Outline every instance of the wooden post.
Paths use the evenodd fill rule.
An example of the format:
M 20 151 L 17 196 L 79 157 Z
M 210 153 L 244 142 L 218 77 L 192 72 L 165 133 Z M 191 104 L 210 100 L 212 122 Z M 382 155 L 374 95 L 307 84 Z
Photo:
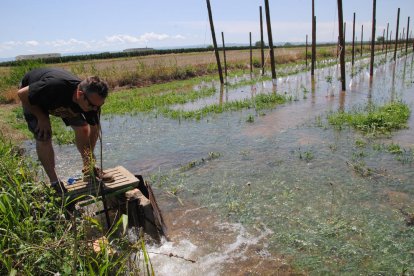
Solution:
M 221 32 L 222 37 L 223 53 L 224 65 L 225 73 L 226 83 L 227 81 L 227 75 L 228 77 L 227 70 L 226 55 L 225 45 L 224 34 L 225 33 Z
M 361 31 L 361 48 L 360 55 L 362 58 L 363 50 L 363 34 L 364 28 L 363 30 L 363 26 L 362 24 Z
M 389 39 L 388 41 L 389 35 L 388 37 L 389 33 L 389 23 L 387 23 L 387 27 L 386 38 L 383 39 L 386 40 L 385 51 L 385 57 L 387 57 L 388 47 Z
M 252 41 L 251 32 L 249 32 L 250 49 L 250 73 L 251 75 L 253 71 L 253 67 L 252 52 Z
M 312 47 L 311 66 L 311 75 L 314 76 L 315 65 L 316 57 L 316 22 L 315 11 L 315 7 L 314 0 L 312 0 Z
M 338 17 L 339 23 L 338 21 L 339 30 L 339 34 L 340 54 L 340 67 L 341 75 L 342 91 L 346 91 L 345 67 L 345 47 L 343 29 L 343 17 L 342 0 L 337 0 L 338 4 Z
M 308 55 L 308 35 L 306 35 L 306 45 L 305 50 L 306 48 L 305 53 L 305 63 L 307 69 L 308 66 L 308 57 L 307 59 Z
M 344 22 L 344 26 L 343 24 L 344 28 L 343 34 L 344 38 L 344 46 L 346 43 L 346 22 Z
M 336 57 L 337 59 L 339 55 L 340 41 L 339 34 L 337 40 L 337 44 L 336 51 L 337 49 L 336 53 Z
M 267 25 L 268 35 L 268 39 L 270 51 L 270 59 L 271 63 L 272 79 L 274 80 L 276 79 L 275 62 L 273 44 L 273 40 L 272 36 L 271 23 L 270 15 L 269 4 L 268 0 L 265 0 L 265 8 Z
M 396 34 L 395 42 L 394 57 L 394 62 L 396 59 L 397 51 L 398 43 L 398 39 L 399 25 L 400 9 L 401 8 L 398 8 L 397 17 Z
M 210 24 L 211 31 L 212 35 L 214 51 L 215 52 L 216 60 L 218 68 L 219 76 L 221 85 L 222 84 L 224 84 L 223 76 L 222 71 L 219 54 L 217 46 L 217 44 L 214 27 L 211 9 L 210 2 L 209 0 L 206 0 L 207 4 L 208 11 Z
M 373 9 L 372 22 L 372 26 L 371 45 L 371 51 L 370 70 L 370 76 L 372 79 L 373 74 L 374 62 L 375 42 L 376 30 L 376 0 L 373 0 Z
M 264 48 L 263 31 L 263 25 L 262 10 L 262 6 L 260 6 L 260 25 L 261 43 L 261 61 L 262 73 L 261 71 L 262 77 L 264 74 L 265 63 L 264 58 Z
M 354 65 L 354 61 L 355 49 L 355 21 L 356 15 L 354 11 L 353 16 L 353 28 L 352 49 L 352 66 Z
M 406 44 L 405 53 L 407 54 L 408 49 L 409 35 L 409 29 L 410 21 L 410 17 L 408 17 L 407 29 Z
M 382 46 L 382 52 L 384 52 L 385 40 L 385 29 L 383 30 L 383 34 L 382 39 L 383 37 Z

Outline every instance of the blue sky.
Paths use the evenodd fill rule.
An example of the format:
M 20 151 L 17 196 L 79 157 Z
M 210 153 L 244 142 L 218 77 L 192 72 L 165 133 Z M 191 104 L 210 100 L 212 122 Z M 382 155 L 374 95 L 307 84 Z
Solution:
M 121 51 L 126 48 L 143 47 L 161 48 L 208 44 L 212 44 L 209 26 L 206 0 L 155 0 L 149 1 L 129 0 L 2 0 L 0 20 L 0 58 L 8 58 L 23 54 L 88 52 Z M 212 8 L 218 42 L 221 44 L 221 32 L 224 32 L 226 43 L 248 43 L 250 31 L 254 42 L 260 40 L 259 17 L 259 6 L 263 6 L 263 15 L 265 24 L 264 0 L 210 0 Z M 304 42 L 306 34 L 311 34 L 311 0 L 269 0 L 274 42 Z M 377 36 L 381 35 L 388 21 L 391 29 L 395 35 L 397 8 L 401 7 L 400 22 L 400 31 L 407 26 L 407 17 L 411 16 L 410 29 L 414 28 L 414 0 L 377 0 Z M 364 38 L 369 39 L 372 19 L 372 0 L 343 0 L 344 12 L 344 19 L 347 23 L 347 38 L 352 37 L 352 22 L 353 12 L 356 12 L 356 36 L 360 37 L 361 24 L 364 24 Z M 338 33 L 336 0 L 315 0 L 318 30 L 317 41 L 335 41 Z

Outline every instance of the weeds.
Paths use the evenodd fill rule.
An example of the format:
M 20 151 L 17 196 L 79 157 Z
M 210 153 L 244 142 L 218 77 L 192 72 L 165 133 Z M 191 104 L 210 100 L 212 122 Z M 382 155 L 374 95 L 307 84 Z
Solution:
M 70 215 L 63 206 L 68 203 L 56 195 L 54 191 L 38 180 L 36 173 L 36 165 L 19 154 L 19 150 L 0 135 L 0 267 L 0 275 L 44 275 L 48 274 L 81 275 L 108 275 L 139 272 L 129 267 L 129 259 L 133 249 L 124 236 L 116 237 L 117 231 L 123 223 L 126 217 L 121 217 L 110 233 L 102 233 L 108 237 L 108 242 L 99 245 L 99 253 L 93 250 L 86 229 L 100 224 L 95 220 L 89 220 L 83 217 L 72 218 L 72 222 L 66 218 Z
M 251 123 L 253 123 L 255 120 L 254 115 L 250 114 L 249 114 L 246 120 L 246 122 Z
M 360 148 L 365 147 L 367 143 L 367 142 L 361 139 L 357 139 L 355 142 L 355 145 Z
M 397 144 L 391 143 L 391 144 L 387 146 L 387 151 L 392 154 L 402 154 L 403 152 L 402 148 Z
M 239 110 L 244 109 L 256 108 L 256 110 L 261 110 L 271 108 L 277 105 L 286 102 L 286 99 L 283 95 L 275 94 L 260 94 L 256 95 L 253 99 L 246 99 L 238 101 L 227 102 L 223 104 L 217 104 L 206 106 L 199 110 L 194 111 L 172 110 L 167 107 L 161 110 L 163 114 L 174 119 L 184 118 L 182 119 L 194 119 L 199 120 L 208 114 L 213 113 L 222 113 L 228 111 L 235 111 Z
M 312 151 L 311 150 L 307 150 L 302 152 L 300 148 L 299 147 L 298 153 L 299 151 L 299 159 L 304 160 L 307 162 L 312 161 L 310 160 L 314 159 L 314 155 Z
M 366 134 L 374 135 L 387 134 L 394 130 L 402 129 L 407 127 L 407 123 L 410 113 L 408 105 L 401 102 L 393 102 L 380 107 L 369 107 L 367 111 L 350 113 L 342 112 L 330 114 L 328 118 L 329 123 L 338 129 L 342 129 L 345 125 L 354 127 Z

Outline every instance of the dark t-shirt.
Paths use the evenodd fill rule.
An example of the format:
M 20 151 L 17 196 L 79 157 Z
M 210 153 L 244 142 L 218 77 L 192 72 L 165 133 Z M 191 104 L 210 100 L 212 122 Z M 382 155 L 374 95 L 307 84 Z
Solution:
M 46 113 L 66 119 L 76 118 L 80 115 L 85 118 L 88 124 L 92 125 L 96 125 L 97 121 L 97 111 L 92 111 L 86 112 L 82 110 L 78 104 L 74 103 L 72 99 L 78 85 L 81 81 L 80 79 L 69 72 L 62 69 L 54 68 L 39 68 L 29 72 L 23 77 L 21 87 L 29 86 L 29 94 L 28 96 L 30 104 L 38 106 Z

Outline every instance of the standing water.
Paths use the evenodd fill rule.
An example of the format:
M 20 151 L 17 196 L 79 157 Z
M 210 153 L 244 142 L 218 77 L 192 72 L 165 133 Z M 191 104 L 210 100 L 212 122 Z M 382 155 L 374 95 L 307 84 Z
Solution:
M 371 82 L 364 62 L 357 63 L 348 78 L 347 91 L 341 93 L 337 65 L 317 70 L 314 83 L 308 72 L 278 79 L 276 90 L 270 81 L 261 81 L 254 85 L 228 89 L 214 97 L 174 108 L 189 110 L 211 103 L 251 97 L 256 94 L 274 92 L 284 94 L 293 100 L 270 110 L 257 112 L 253 110 L 236 111 L 205 117 L 199 121 L 185 120 L 178 121 L 157 116 L 142 114 L 131 116 L 108 116 L 103 120 L 104 168 L 120 165 L 149 179 L 157 192 L 157 198 L 166 220 L 171 240 L 150 246 L 151 260 L 157 275 L 244 275 L 248 273 L 261 275 L 298 273 L 309 274 L 397 274 L 414 272 L 414 228 L 406 223 L 406 213 L 414 213 L 414 191 L 413 149 L 414 119 L 409 117 L 409 128 L 393 133 L 391 137 L 371 138 L 351 129 L 336 130 L 325 121 L 329 112 L 346 111 L 372 103 L 380 105 L 392 101 L 403 101 L 413 108 L 414 100 L 413 56 L 409 55 L 394 62 L 378 65 Z M 79 155 L 73 146 L 56 147 L 60 174 L 69 176 L 79 172 Z M 395 155 L 385 149 L 391 144 L 400 145 L 403 154 Z

